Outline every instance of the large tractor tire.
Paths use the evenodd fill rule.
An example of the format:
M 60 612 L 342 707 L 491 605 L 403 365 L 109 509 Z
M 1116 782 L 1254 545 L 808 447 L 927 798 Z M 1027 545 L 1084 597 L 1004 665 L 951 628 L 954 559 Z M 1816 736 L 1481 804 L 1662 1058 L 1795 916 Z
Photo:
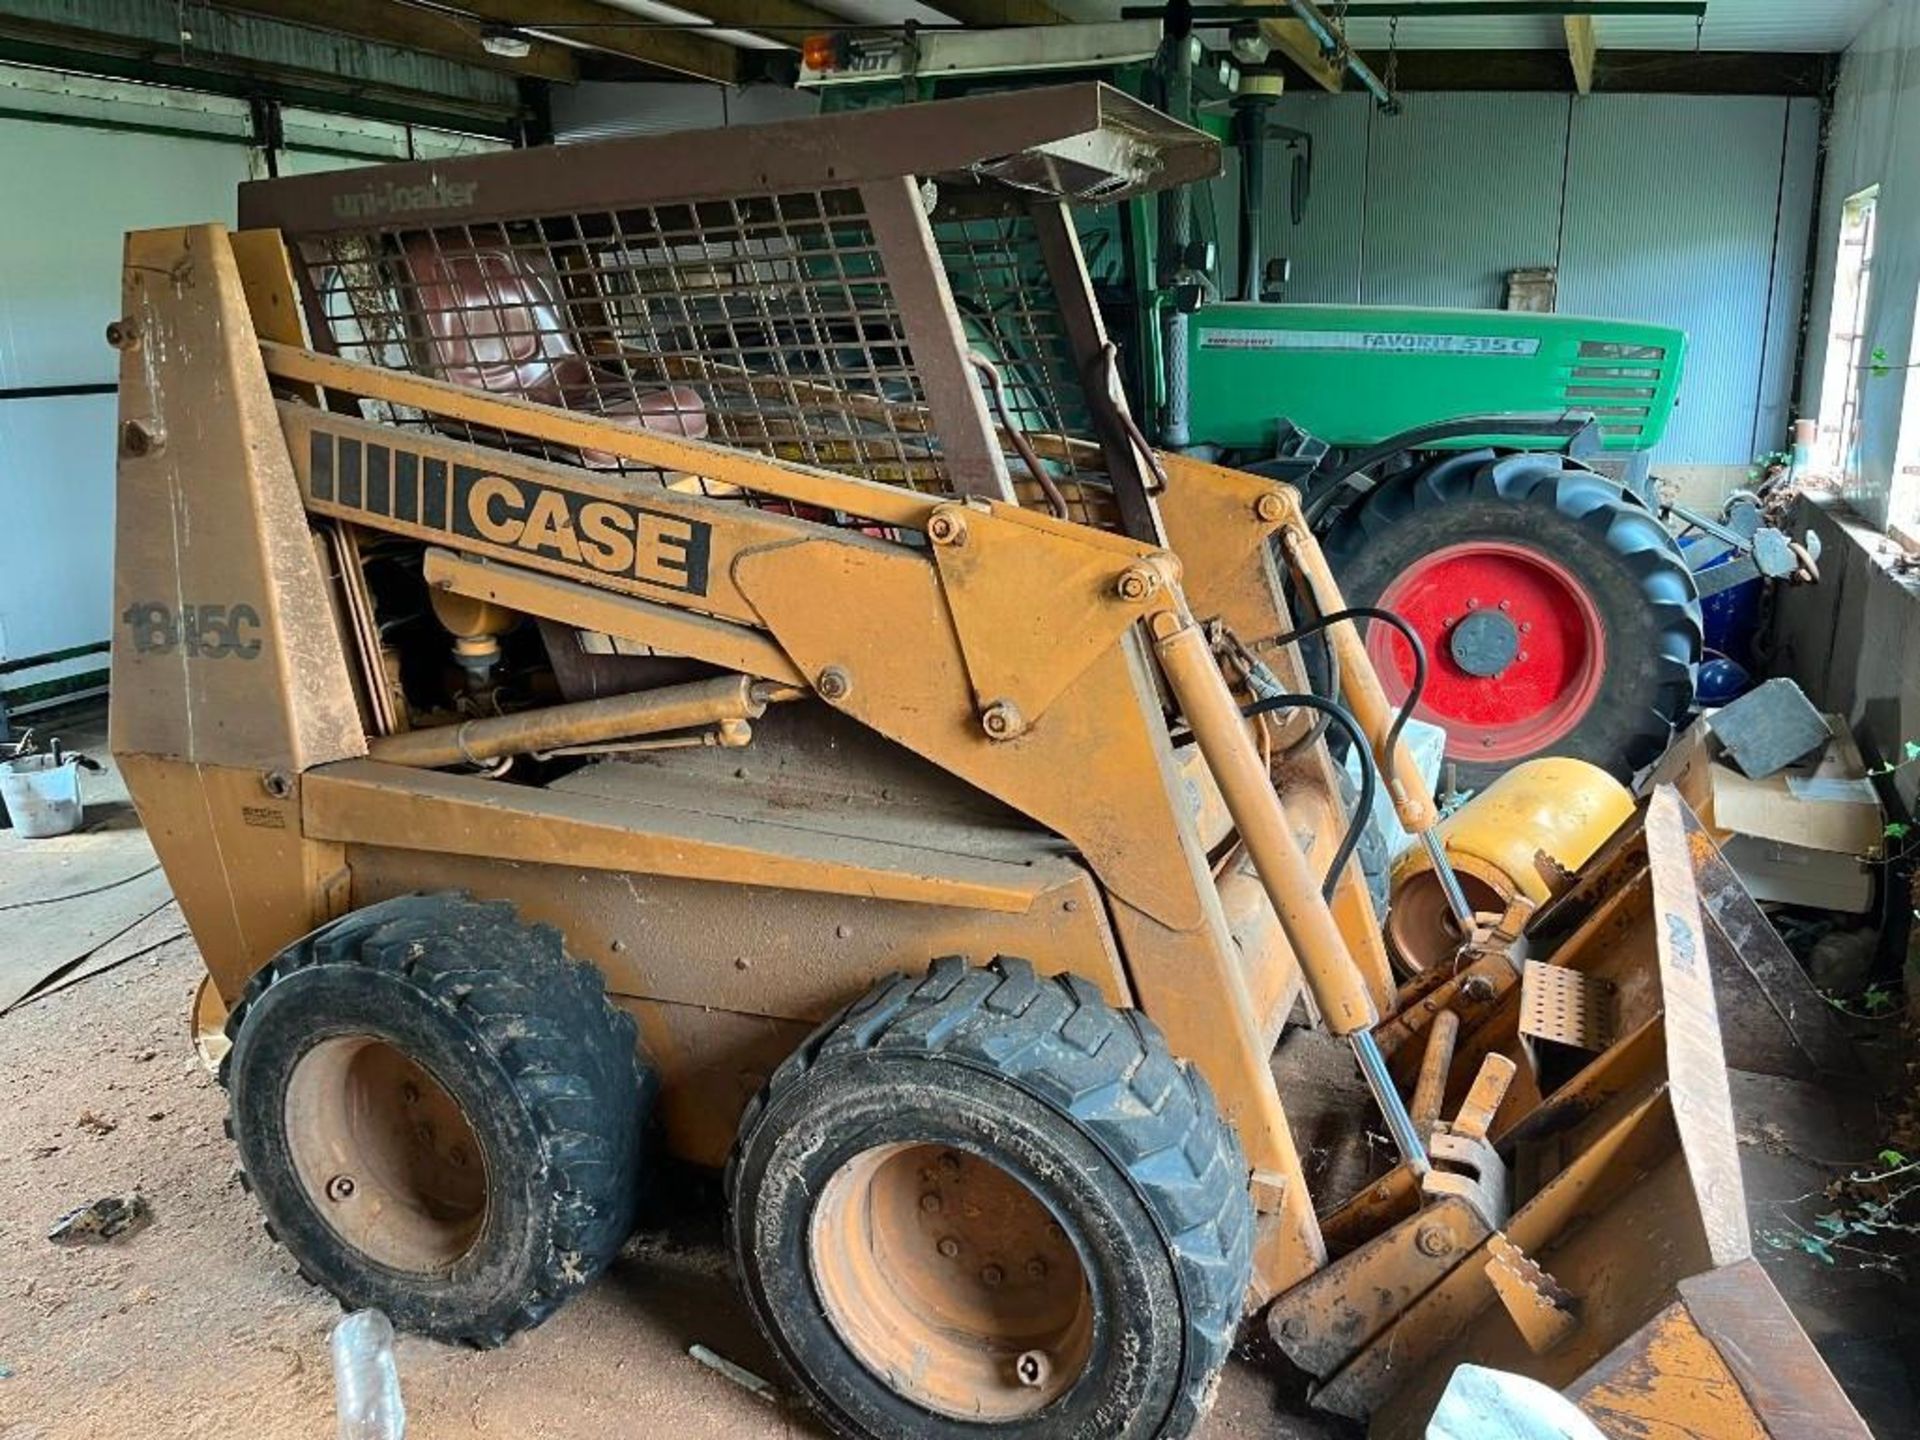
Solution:
M 1348 602 L 1390 608 L 1412 624 L 1426 646 L 1431 668 L 1419 715 L 1447 728 L 1447 753 L 1464 788 L 1478 789 L 1523 760 L 1550 755 L 1582 758 L 1625 780 L 1660 754 L 1691 706 L 1702 643 L 1702 616 L 1692 577 L 1669 533 L 1647 506 L 1607 478 L 1554 454 L 1496 454 L 1486 450 L 1446 456 L 1392 479 L 1341 519 L 1322 543 Z M 1411 649 L 1391 628 L 1373 623 L 1366 640 L 1391 700 L 1404 700 L 1415 676 Z
M 654 1077 L 637 1051 L 633 1019 L 609 1003 L 598 971 L 565 955 L 559 932 L 519 921 L 511 906 L 438 893 L 398 898 L 355 911 L 289 947 L 255 977 L 227 1023 L 232 1048 L 221 1067 L 243 1178 L 265 1212 L 269 1232 L 292 1253 L 303 1275 L 351 1308 L 380 1307 L 402 1330 L 488 1347 L 543 1320 L 605 1267 L 633 1228 Z
M 892 979 L 825 1025 L 782 1065 L 746 1115 L 727 1174 L 732 1244 L 755 1315 L 796 1383 L 839 1434 L 861 1437 L 1187 1436 L 1210 1404 L 1250 1279 L 1253 1218 L 1242 1151 L 1204 1083 L 1139 1012 L 1113 1010 L 1085 980 L 1040 978 L 1026 961 L 1002 958 L 981 969 L 949 956 L 923 976 Z

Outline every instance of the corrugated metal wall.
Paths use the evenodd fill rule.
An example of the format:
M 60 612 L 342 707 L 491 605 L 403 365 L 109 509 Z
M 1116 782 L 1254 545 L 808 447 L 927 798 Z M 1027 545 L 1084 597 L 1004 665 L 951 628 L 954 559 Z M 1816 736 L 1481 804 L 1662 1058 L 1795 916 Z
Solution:
M 1504 302 L 1505 272 L 1517 267 L 1553 264 L 1559 242 L 1569 97 L 1544 94 L 1423 94 L 1407 96 L 1403 115 L 1370 125 L 1363 240 L 1362 302 L 1372 304 L 1499 308 Z
M 1819 119 L 1817 101 L 1766 97 L 1568 96 L 1521 94 L 1416 94 L 1399 117 L 1381 116 L 1363 96 L 1290 95 L 1275 117 L 1315 135 L 1314 183 L 1306 222 L 1292 226 L 1283 170 L 1266 198 L 1269 246 L 1294 261 L 1290 300 L 1469 307 L 1501 306 L 1508 270 L 1557 264 L 1561 312 L 1655 321 L 1685 329 L 1693 346 L 1678 416 L 1656 458 L 1668 464 L 1740 466 L 1784 438 L 1797 342 Z
M 1776 98 L 1624 95 L 1574 107 L 1560 301 L 1565 312 L 1605 315 L 1641 314 L 1683 325 L 1691 341 L 1682 401 L 1664 447 L 1664 458 L 1700 462 L 1739 462 L 1756 453 L 1756 429 L 1776 274 L 1776 244 L 1791 107 Z M 1787 250 L 1803 254 L 1807 230 L 1804 215 L 1795 219 Z M 1769 434 L 1764 448 L 1777 448 L 1786 436 Z M 1767 398 L 1774 408 L 1785 403 L 1784 393 Z M 1798 293 L 1789 304 L 1797 319 Z
M 0 67 L 0 194 L 11 198 L 7 224 L 0 226 L 0 491 L 6 523 L 0 526 L 0 660 L 18 660 L 100 642 L 110 636 L 117 358 L 104 339 L 105 325 L 119 314 L 123 236 L 128 229 L 207 221 L 232 223 L 238 182 L 258 173 L 259 153 L 249 147 L 246 103 L 222 97 L 14 67 Z M 493 141 L 311 111 L 288 111 L 287 138 L 308 148 L 281 152 L 283 174 L 352 165 L 347 150 L 370 160 L 498 147 Z M 8 691 L 90 673 L 105 662 L 93 654 L 19 672 L 2 682 Z
M 0 14 L 71 29 L 115 35 L 156 46 L 159 57 L 196 52 L 314 71 L 397 90 L 449 98 L 514 111 L 520 102 L 513 75 L 350 36 L 195 4 L 184 12 L 169 0 L 0 0 Z
M 735 88 L 674 83 L 590 82 L 555 89 L 551 102 L 551 118 L 556 142 L 563 143 L 784 120 L 814 115 L 820 107 L 818 93 L 769 85 Z

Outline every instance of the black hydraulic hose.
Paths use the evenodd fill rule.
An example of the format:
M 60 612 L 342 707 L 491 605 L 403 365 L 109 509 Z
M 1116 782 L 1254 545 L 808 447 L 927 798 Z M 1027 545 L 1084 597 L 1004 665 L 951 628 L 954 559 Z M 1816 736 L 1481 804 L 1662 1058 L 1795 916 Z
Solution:
M 1334 702 L 1312 694 L 1283 693 L 1259 699 L 1241 708 L 1243 716 L 1252 718 L 1275 710 L 1300 707 L 1319 711 L 1346 731 L 1355 751 L 1361 758 L 1361 779 L 1360 792 L 1344 836 L 1323 880 L 1322 897 L 1330 903 L 1334 897 L 1340 876 L 1358 849 L 1366 825 L 1370 820 L 1378 784 L 1376 764 L 1364 737 L 1352 715 Z
M 1429 662 L 1423 643 L 1415 630 L 1402 616 L 1381 607 L 1358 605 L 1322 614 L 1295 629 L 1272 638 L 1267 644 L 1276 646 L 1293 643 L 1342 621 L 1363 618 L 1378 620 L 1395 628 L 1407 642 L 1414 656 L 1415 672 L 1413 683 L 1386 736 L 1382 752 L 1390 764 L 1404 728 L 1423 696 L 1428 677 Z

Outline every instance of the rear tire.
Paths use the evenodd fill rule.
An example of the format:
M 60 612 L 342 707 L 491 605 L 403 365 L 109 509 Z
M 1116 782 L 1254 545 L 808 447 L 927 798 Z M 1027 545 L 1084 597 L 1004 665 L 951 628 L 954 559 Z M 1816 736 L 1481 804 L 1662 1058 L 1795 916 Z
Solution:
M 598 971 L 566 956 L 558 930 L 520 923 L 511 906 L 454 895 L 418 895 L 382 902 L 345 916 L 291 946 L 255 977 L 227 1022 L 232 1047 L 219 1073 L 230 1094 L 229 1132 L 272 1235 L 297 1259 L 302 1275 L 353 1309 L 378 1307 L 401 1329 L 488 1347 L 540 1322 L 605 1268 L 632 1230 L 654 1078 L 637 1054 L 633 1020 L 609 1003 Z
M 1692 577 L 1666 529 L 1646 506 L 1603 476 L 1555 454 L 1499 454 L 1485 450 L 1444 456 L 1389 481 L 1339 522 L 1322 543 L 1348 602 L 1404 608 L 1427 647 L 1431 669 L 1427 699 L 1417 713 L 1449 729 L 1447 753 L 1464 788 L 1478 789 L 1523 760 L 1543 755 L 1573 756 L 1597 764 L 1623 781 L 1659 756 L 1690 709 L 1702 643 L 1702 617 Z M 1537 667 L 1543 660 L 1542 633 L 1564 628 L 1569 658 L 1563 674 L 1543 678 L 1527 673 L 1529 639 L 1500 614 L 1502 565 L 1534 590 L 1517 598 L 1509 619 L 1540 627 L 1531 637 Z M 1482 608 L 1475 621 L 1506 633 L 1493 637 L 1495 674 L 1472 673 L 1457 660 L 1451 638 L 1471 599 Z M 1392 659 L 1405 646 L 1373 624 L 1367 640 L 1392 699 L 1404 697 L 1408 684 Z M 1475 569 L 1494 572 L 1486 595 L 1460 593 Z
M 795 1381 L 836 1431 L 858 1437 L 1186 1436 L 1208 1409 L 1250 1281 L 1253 1220 L 1242 1151 L 1203 1082 L 1138 1011 L 1114 1011 L 1085 980 L 1040 978 L 1026 962 L 1003 957 L 980 969 L 948 956 L 922 977 L 892 979 L 823 1027 L 782 1065 L 746 1115 L 726 1176 L 733 1247 L 755 1316 Z

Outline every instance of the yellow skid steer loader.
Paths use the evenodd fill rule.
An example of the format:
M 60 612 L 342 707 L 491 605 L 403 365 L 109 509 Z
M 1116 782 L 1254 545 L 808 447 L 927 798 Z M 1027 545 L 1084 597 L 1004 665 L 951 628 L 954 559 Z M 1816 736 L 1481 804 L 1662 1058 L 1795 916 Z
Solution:
M 242 187 L 238 231 L 211 224 L 129 235 L 124 280 L 112 744 L 208 966 L 197 1021 L 219 1064 L 242 1168 L 273 1230 L 313 1281 L 416 1332 L 487 1345 L 542 1320 L 619 1251 L 661 1152 L 726 1170 L 727 1227 L 749 1303 L 800 1393 L 842 1434 L 1183 1436 L 1205 1412 L 1238 1327 L 1260 1314 L 1326 1409 L 1413 1436 L 1458 1360 L 1524 1372 L 1564 1389 L 1614 1435 L 1865 1434 L 1750 1255 L 1713 982 L 1750 964 L 1724 928 L 1755 917 L 1700 900 L 1713 849 L 1670 791 L 1639 812 L 1587 771 L 1555 779 L 1536 838 L 1519 803 L 1441 834 L 1368 659 L 1358 612 L 1345 608 L 1287 486 L 1148 448 L 1125 408 L 1069 212 L 1214 174 L 1214 142 L 1105 87 L 1081 85 L 783 124 L 257 182 Z M 1383 785 L 1424 851 L 1439 898 L 1386 946 L 1328 731 L 1365 756 L 1363 794 Z M 1299 650 L 1318 635 L 1338 658 L 1339 695 L 1311 694 Z

